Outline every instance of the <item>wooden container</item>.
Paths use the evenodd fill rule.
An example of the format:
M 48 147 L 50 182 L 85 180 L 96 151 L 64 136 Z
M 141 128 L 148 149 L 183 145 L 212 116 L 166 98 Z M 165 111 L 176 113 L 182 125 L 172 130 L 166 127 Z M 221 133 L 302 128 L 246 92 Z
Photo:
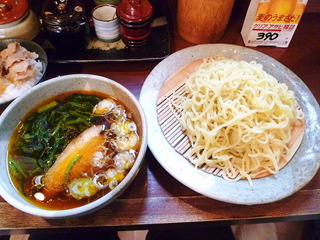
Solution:
M 234 3 L 234 0 L 178 0 L 177 5 L 177 30 L 180 36 L 187 41 L 196 44 L 211 43 L 219 41 L 223 35 L 227 27 Z

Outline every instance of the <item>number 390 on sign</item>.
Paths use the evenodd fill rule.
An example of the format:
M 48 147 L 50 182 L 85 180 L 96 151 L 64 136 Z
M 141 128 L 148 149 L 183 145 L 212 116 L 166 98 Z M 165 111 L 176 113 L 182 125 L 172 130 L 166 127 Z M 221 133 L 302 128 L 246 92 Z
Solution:
M 274 40 L 278 38 L 279 36 L 279 34 L 278 33 L 266 32 L 259 32 L 257 38 L 257 40 Z

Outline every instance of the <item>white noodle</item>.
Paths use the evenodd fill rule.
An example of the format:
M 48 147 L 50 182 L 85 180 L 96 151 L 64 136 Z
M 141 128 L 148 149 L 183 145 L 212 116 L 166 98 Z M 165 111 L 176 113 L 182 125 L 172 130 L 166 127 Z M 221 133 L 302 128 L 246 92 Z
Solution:
M 275 78 L 264 71 L 262 65 L 255 62 L 238 61 L 227 59 L 208 59 L 192 74 L 187 78 L 185 87 L 186 95 L 182 97 L 174 94 L 170 103 L 181 114 L 175 114 L 179 119 L 183 128 L 191 142 L 192 146 L 188 153 L 189 160 L 197 166 L 207 165 L 214 168 L 222 169 L 225 180 L 236 181 L 244 178 L 250 181 L 261 173 L 267 171 L 272 174 L 279 172 L 279 162 L 288 152 L 287 144 L 291 138 L 291 131 L 296 120 L 304 117 L 302 112 L 298 107 L 294 94 L 284 83 L 279 83 Z

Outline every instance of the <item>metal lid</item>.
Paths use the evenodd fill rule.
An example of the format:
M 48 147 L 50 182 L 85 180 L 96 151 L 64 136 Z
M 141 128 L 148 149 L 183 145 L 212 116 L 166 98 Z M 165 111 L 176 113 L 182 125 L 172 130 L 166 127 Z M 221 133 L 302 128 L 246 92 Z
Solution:
M 56 25 L 70 23 L 79 17 L 83 15 L 84 11 L 84 7 L 81 1 L 75 0 L 50 0 L 45 3 L 44 4 L 42 8 L 42 15 L 44 19 L 47 23 L 54 24 L 58 24 Z
M 0 5 L 0 24 L 8 24 L 16 21 L 21 19 L 27 14 L 29 9 L 29 5 L 27 0 L 6 0 L 1 2 Z

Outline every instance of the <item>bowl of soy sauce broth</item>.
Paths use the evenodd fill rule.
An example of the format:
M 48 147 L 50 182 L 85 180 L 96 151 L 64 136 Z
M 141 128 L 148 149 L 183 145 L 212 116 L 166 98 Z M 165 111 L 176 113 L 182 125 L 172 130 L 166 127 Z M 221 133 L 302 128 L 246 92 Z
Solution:
M 138 173 L 143 162 L 147 146 L 147 126 L 145 116 L 138 101 L 130 91 L 120 84 L 108 78 L 87 74 L 71 74 L 50 79 L 35 86 L 15 100 L 7 107 L 0 117 L 0 158 L 2 162 L 0 169 L 0 195 L 10 204 L 20 210 L 30 214 L 47 218 L 61 218 L 76 217 L 96 211 L 109 204 L 121 195 L 129 186 Z

